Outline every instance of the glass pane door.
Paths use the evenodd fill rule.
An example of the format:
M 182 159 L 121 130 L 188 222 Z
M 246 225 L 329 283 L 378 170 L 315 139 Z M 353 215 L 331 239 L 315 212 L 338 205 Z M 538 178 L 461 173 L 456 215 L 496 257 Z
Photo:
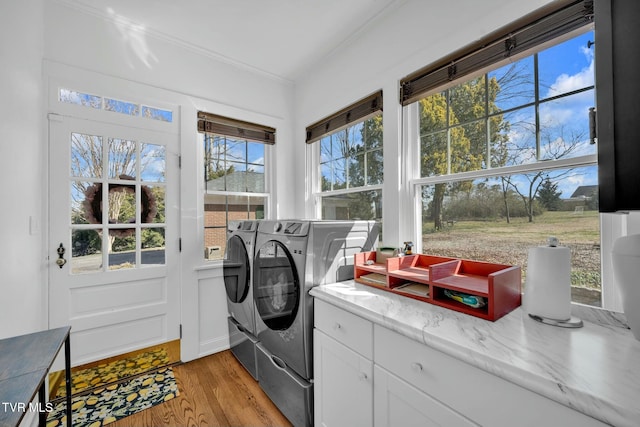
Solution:
M 240 236 L 234 235 L 229 238 L 226 249 L 225 258 L 223 262 L 223 267 L 224 281 L 227 295 L 230 301 L 236 303 L 240 303 L 244 301 L 248 294 L 250 284 L 249 259 L 245 245 Z
M 71 273 L 76 274 L 136 268 L 157 265 L 165 265 L 165 214 L 166 170 L 165 147 L 139 140 L 131 140 L 74 132 L 71 136 L 70 170 L 71 180 Z
M 257 311 L 264 322 L 271 330 L 284 330 L 290 327 L 295 319 L 299 304 L 300 294 L 300 285 L 297 271 L 293 260 L 288 250 L 281 242 L 271 240 L 265 243 L 258 251 L 254 261 L 254 298 Z

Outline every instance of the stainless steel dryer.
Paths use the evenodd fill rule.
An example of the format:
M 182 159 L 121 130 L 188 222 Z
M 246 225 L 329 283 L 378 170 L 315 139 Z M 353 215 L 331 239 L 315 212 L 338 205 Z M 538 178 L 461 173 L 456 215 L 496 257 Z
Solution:
M 240 221 L 229 221 L 227 231 L 227 241 L 223 266 L 223 273 L 229 314 L 228 321 L 230 344 L 231 351 L 256 380 L 257 378 L 256 345 L 258 341 L 255 336 L 256 332 L 254 302 L 252 288 L 252 274 L 255 242 L 258 225 L 258 220 L 244 220 Z
M 254 262 L 254 295 L 256 315 L 256 337 L 260 342 L 257 346 L 258 379 L 264 391 L 294 425 L 311 425 L 313 421 L 312 366 L 313 299 L 309 294 L 309 290 L 316 285 L 336 282 L 353 278 L 353 258 L 355 253 L 376 249 L 379 232 L 379 224 L 371 221 L 324 221 L 294 220 L 266 221 L 259 223 Z

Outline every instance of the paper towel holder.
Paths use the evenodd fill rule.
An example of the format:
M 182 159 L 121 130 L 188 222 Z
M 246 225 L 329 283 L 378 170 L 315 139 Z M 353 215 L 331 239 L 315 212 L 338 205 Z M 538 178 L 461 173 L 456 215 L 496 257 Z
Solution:
M 550 255 L 555 259 L 562 261 L 563 257 L 556 257 L 562 255 L 566 258 L 567 265 L 559 272 L 560 276 L 559 280 L 562 285 L 566 285 L 565 291 L 559 295 L 560 299 L 566 298 L 566 303 L 569 305 L 558 310 L 558 305 L 541 309 L 540 307 L 534 309 L 536 302 L 539 307 L 541 302 L 538 295 L 538 300 L 530 300 L 525 305 L 525 310 L 531 318 L 541 323 L 554 326 L 568 328 L 578 328 L 583 327 L 583 323 L 581 319 L 575 317 L 570 314 L 570 289 L 571 285 L 570 280 L 570 254 L 568 248 L 564 247 L 559 247 L 559 242 L 556 236 L 549 236 L 547 240 L 547 248 L 558 248 L 563 253 Z M 538 282 L 542 280 L 545 285 L 551 282 L 557 283 L 548 277 L 535 275 Z M 535 253 L 531 251 L 546 250 L 542 247 L 529 249 L 529 264 L 532 264 L 532 257 Z M 552 252 L 546 252 L 547 257 L 556 249 L 552 249 Z M 525 293 L 525 297 L 529 297 L 530 293 Z M 540 288 L 537 293 L 540 294 Z M 536 288 L 540 287 L 539 283 Z M 540 314 L 540 311 L 545 314 Z

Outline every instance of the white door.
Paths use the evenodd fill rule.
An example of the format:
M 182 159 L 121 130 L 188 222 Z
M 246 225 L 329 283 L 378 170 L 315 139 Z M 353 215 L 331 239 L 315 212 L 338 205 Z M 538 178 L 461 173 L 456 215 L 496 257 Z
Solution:
M 179 136 L 172 134 L 69 117 L 49 115 L 49 236 L 49 324 L 50 328 L 71 325 L 72 364 L 76 365 L 177 339 L 180 333 L 180 310 L 178 164 Z

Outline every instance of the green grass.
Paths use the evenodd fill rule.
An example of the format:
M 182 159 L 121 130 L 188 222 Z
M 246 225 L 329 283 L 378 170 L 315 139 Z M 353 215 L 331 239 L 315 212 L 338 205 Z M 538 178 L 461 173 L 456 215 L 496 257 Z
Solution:
M 553 235 L 562 240 L 581 243 L 599 243 L 600 239 L 599 224 L 599 213 L 595 211 L 590 211 L 579 214 L 561 211 L 559 212 L 546 212 L 542 215 L 535 217 L 533 222 L 529 222 L 527 218 L 513 218 L 508 224 L 506 220 L 486 221 L 457 221 L 453 226 L 447 227 L 442 232 L 447 233 L 453 237 L 468 233 L 489 233 L 500 236 L 506 236 L 533 243 L 538 242 L 545 243 L 548 237 Z
M 448 256 L 521 266 L 525 278 L 528 248 L 535 246 L 546 245 L 548 236 L 557 236 L 561 245 L 571 248 L 572 270 L 572 285 L 593 289 L 600 289 L 600 246 L 599 213 L 595 211 L 587 211 L 580 214 L 563 211 L 559 212 L 547 212 L 534 218 L 533 223 L 524 218 L 514 218 L 508 224 L 505 220 L 485 221 L 458 221 L 441 231 L 423 233 L 423 252 L 435 255 Z M 432 224 L 425 224 L 424 229 L 432 229 Z

